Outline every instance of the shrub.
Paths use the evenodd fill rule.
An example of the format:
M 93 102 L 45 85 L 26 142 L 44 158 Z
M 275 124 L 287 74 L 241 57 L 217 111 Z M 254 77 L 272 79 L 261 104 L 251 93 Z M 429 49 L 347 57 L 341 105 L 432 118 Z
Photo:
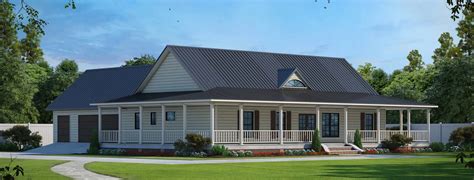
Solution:
M 429 147 L 435 152 L 440 152 L 445 150 L 445 145 L 441 142 L 434 142 L 430 144 Z
M 90 141 L 89 148 L 87 151 L 88 154 L 99 154 L 100 152 L 100 145 L 98 136 L 97 131 L 94 131 Z
M 211 150 L 213 155 L 223 155 L 227 152 L 225 151 L 228 151 L 228 148 L 223 145 L 217 145 L 213 146 Z
M 207 157 L 207 153 L 203 152 L 193 152 L 189 155 L 192 157 L 199 157 L 200 158 Z
M 361 135 L 359 129 L 357 129 L 354 135 L 354 145 L 355 145 L 361 149 L 363 148 L 362 144 Z
M 223 155 L 230 157 L 249 157 L 253 156 L 253 152 L 251 151 L 228 151 Z
M 469 126 L 467 127 L 462 127 L 457 129 L 452 132 L 449 139 L 450 141 L 451 142 L 457 145 L 459 145 L 470 144 L 470 145 L 474 144 L 474 126 Z
M 467 162 L 465 166 L 465 168 L 470 168 L 470 169 L 474 168 L 474 160 L 470 160 L 472 161 Z
M 197 134 L 187 134 L 185 138 L 186 142 L 179 139 L 174 143 L 174 145 L 176 152 L 175 154 L 178 156 L 188 156 L 197 155 L 194 153 L 199 153 L 203 152 L 207 149 L 210 144 L 210 138 L 206 138 L 201 135 Z
M 13 180 L 20 175 L 24 176 L 24 171 L 23 167 L 19 165 L 13 166 L 14 159 L 12 158 L 10 158 L 10 161 L 8 165 L 1 168 L 0 169 L 1 178 L 0 179 L 9 180 Z
M 27 126 L 16 125 L 11 128 L 4 131 L 2 135 L 6 140 L 14 144 L 18 147 L 18 149 L 22 151 L 34 148 L 40 147 L 42 138 L 37 132 L 33 133 L 31 132 Z
M 314 133 L 312 139 L 312 148 L 317 152 L 321 152 L 322 148 L 321 143 L 321 139 L 319 135 L 319 130 L 316 128 L 314 131 Z
M 405 135 L 399 134 L 395 134 L 390 137 L 390 140 L 385 140 L 382 142 L 382 146 L 391 150 L 394 150 L 400 147 L 405 146 L 413 142 L 413 139 L 411 138 L 406 137 Z
M 456 163 L 461 162 L 459 163 L 464 163 L 464 158 L 467 158 L 467 155 L 463 152 L 461 152 L 457 154 L 456 157 L 455 163 L 456 161 Z
M 104 155 L 123 155 L 127 152 L 123 149 L 100 149 L 99 152 L 99 154 Z
M 7 142 L 1 143 L 0 144 L 0 151 L 7 152 L 15 152 L 20 151 L 20 150 L 17 145 L 8 141 Z

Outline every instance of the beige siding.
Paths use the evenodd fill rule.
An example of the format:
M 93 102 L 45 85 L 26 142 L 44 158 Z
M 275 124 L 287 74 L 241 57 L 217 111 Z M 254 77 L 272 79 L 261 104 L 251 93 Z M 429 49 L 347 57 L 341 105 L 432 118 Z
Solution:
M 349 109 L 349 115 L 348 130 L 352 130 L 361 129 L 361 118 L 360 116 L 362 112 L 367 113 L 376 113 L 376 110 L 374 109 Z M 381 119 L 380 124 L 381 130 L 385 130 L 386 118 L 386 112 L 385 110 L 381 110 Z M 374 117 L 374 120 L 376 120 L 376 117 Z
M 144 93 L 161 92 L 169 92 L 184 91 L 201 90 L 198 86 L 188 73 L 183 67 L 177 60 L 173 53 L 169 53 L 168 55 L 145 87 L 143 91 Z
M 188 106 L 187 109 L 187 129 L 190 130 L 210 130 L 210 107 L 208 106 Z

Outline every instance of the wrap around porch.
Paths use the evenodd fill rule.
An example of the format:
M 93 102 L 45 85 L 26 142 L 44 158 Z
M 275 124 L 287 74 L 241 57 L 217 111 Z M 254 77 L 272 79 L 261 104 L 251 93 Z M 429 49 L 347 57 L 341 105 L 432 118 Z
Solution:
M 363 143 L 374 143 L 379 144 L 385 139 L 389 139 L 392 134 L 402 134 L 413 138 L 414 142 L 424 142 L 429 143 L 430 131 L 429 127 L 430 121 L 430 108 L 417 108 L 354 106 L 303 105 L 297 104 L 263 104 L 253 103 L 249 104 L 237 103 L 171 103 L 167 104 L 151 104 L 104 106 L 98 106 L 98 118 L 99 138 L 101 143 L 126 144 L 156 144 L 160 145 L 171 144 L 191 133 L 199 134 L 210 138 L 212 144 L 273 144 L 277 145 L 290 144 L 306 144 L 311 143 L 315 129 L 318 129 L 323 143 L 352 143 L 356 129 L 360 130 Z M 400 127 L 403 127 L 403 111 L 407 111 L 407 130 L 385 130 L 386 110 L 398 110 L 400 114 Z M 413 109 L 420 110 L 426 110 L 427 130 L 410 130 L 411 113 Z M 106 109 L 115 109 L 118 116 L 118 127 L 114 129 L 103 128 L 102 112 Z

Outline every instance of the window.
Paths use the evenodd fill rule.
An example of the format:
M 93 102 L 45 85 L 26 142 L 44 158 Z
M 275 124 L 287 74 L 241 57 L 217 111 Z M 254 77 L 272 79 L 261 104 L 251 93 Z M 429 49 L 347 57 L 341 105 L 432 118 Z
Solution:
M 280 116 L 278 111 L 277 110 L 275 117 L 275 128 L 273 129 L 278 130 L 280 129 L 279 122 L 280 124 L 280 118 L 279 120 Z M 286 119 L 286 112 L 283 112 L 283 121 L 285 125 Z M 284 128 L 285 130 L 285 127 Z
M 315 128 L 315 114 L 300 114 L 299 117 L 299 130 L 314 130 Z
M 296 79 L 291 79 L 293 80 L 289 80 L 285 85 L 285 87 L 296 88 L 304 88 L 305 86 L 301 81 Z
M 369 113 L 365 114 L 365 130 L 372 130 L 376 129 L 374 127 L 374 114 L 370 114 Z
M 243 122 L 244 130 L 254 130 L 254 112 L 252 111 L 244 111 L 243 116 Z
M 135 129 L 140 129 L 140 113 L 136 112 L 135 115 L 135 122 L 134 120 Z
M 170 111 L 166 112 L 166 121 L 175 121 L 175 112 L 173 111 Z
M 150 115 L 150 124 L 152 125 L 156 125 L 156 112 L 151 112 Z
M 339 137 L 339 113 L 322 113 L 322 137 Z

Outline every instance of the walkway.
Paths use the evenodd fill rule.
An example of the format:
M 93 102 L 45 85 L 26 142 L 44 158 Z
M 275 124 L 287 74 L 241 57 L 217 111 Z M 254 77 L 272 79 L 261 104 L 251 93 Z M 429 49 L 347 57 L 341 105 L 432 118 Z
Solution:
M 94 173 L 89 171 L 84 168 L 84 165 L 90 162 L 86 161 L 73 161 L 54 166 L 51 170 L 57 173 L 74 179 L 87 180 L 118 180 L 119 178 L 112 177 L 104 175 Z

